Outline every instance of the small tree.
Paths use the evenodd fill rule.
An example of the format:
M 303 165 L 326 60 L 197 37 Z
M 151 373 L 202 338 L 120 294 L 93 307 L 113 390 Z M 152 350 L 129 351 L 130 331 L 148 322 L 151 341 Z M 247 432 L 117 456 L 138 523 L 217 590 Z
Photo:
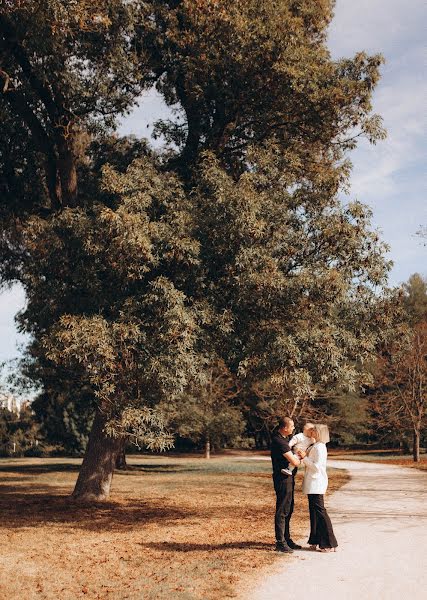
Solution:
M 5 456 L 22 456 L 41 452 L 42 445 L 38 446 L 42 438 L 39 426 L 35 421 L 30 408 L 23 408 L 19 414 L 15 413 L 0 407 L 0 455 Z
M 93 393 L 89 386 L 81 388 L 76 380 L 67 384 L 62 390 L 46 390 L 38 395 L 31 405 L 35 414 L 35 418 L 40 425 L 47 442 L 70 455 L 82 455 L 86 449 L 89 435 L 93 420 L 95 408 L 94 404 Z
M 194 388 L 189 392 L 182 395 L 176 402 L 169 404 L 165 403 L 161 407 L 170 427 L 175 433 L 196 443 L 203 445 L 206 459 L 210 458 L 212 448 L 219 447 L 230 444 L 242 435 L 245 425 L 240 408 L 232 403 L 238 396 L 240 391 L 236 379 L 230 372 L 222 361 L 218 361 L 206 370 L 204 383 Z
M 420 460 L 420 437 L 422 429 L 426 424 L 427 390 L 427 322 L 418 323 L 413 329 L 400 330 L 401 335 L 392 343 L 378 360 L 378 376 L 379 384 L 373 406 L 378 428 L 410 429 L 413 436 L 413 458 L 416 463 Z
M 403 285 L 404 293 L 403 299 L 404 309 L 408 317 L 409 323 L 413 325 L 427 319 L 427 280 L 419 274 L 415 273 L 410 276 L 408 282 Z

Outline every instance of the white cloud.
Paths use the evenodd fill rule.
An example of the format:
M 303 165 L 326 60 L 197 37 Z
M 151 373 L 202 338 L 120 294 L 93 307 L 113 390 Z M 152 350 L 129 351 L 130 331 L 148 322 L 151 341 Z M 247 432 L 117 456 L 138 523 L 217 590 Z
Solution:
M 331 51 L 335 57 L 349 56 L 358 51 L 365 50 L 372 53 L 379 52 L 386 54 L 394 53 L 404 40 L 409 40 L 413 43 L 424 39 L 426 15 L 425 6 L 425 0 L 412 0 L 408 3 L 401 0 L 337 0 L 335 10 L 335 17 L 331 25 L 329 37 Z
M 382 115 L 388 134 L 388 138 L 374 147 L 363 141 L 350 157 L 354 165 L 351 181 L 351 195 L 370 205 L 373 210 L 373 222 L 383 233 L 383 238 L 391 247 L 390 257 L 396 262 L 390 279 L 393 284 L 405 280 L 415 271 L 425 272 L 427 268 L 426 251 L 415 234 L 421 223 L 426 223 L 425 178 L 425 99 L 427 90 L 423 70 L 425 51 L 424 39 L 427 13 L 424 0 L 413 0 L 406 2 L 399 0 L 337 0 L 335 18 L 330 29 L 329 42 L 333 57 L 350 56 L 362 49 L 369 53 L 380 52 L 385 55 L 386 63 L 382 70 L 382 78 L 374 95 L 374 111 Z
M 427 94 L 427 85 L 423 83 L 413 82 L 410 78 L 400 79 L 391 82 L 386 86 L 380 87 L 375 100 L 374 110 L 382 115 L 388 134 L 386 141 L 378 143 L 375 147 L 363 141 L 352 157 L 355 166 L 352 181 L 352 190 L 357 195 L 363 196 L 367 194 L 375 196 L 376 200 L 386 199 L 387 195 L 396 193 L 396 178 L 400 177 L 405 170 L 421 168 L 425 155 L 424 135 L 425 125 L 425 98 Z

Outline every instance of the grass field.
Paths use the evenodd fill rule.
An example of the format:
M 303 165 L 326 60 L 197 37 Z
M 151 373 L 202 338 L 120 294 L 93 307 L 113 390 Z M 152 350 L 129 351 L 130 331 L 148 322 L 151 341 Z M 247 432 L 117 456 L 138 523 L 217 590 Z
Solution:
M 77 475 L 79 461 L 71 459 L 0 459 L 0 540 L 2 551 L 0 566 L 0 597 L 9 600 L 55 599 L 74 600 L 79 598 L 102 599 L 160 600 L 172 597 L 176 600 L 235 598 L 240 589 L 275 561 L 289 559 L 273 552 L 273 525 L 274 501 L 269 462 L 236 457 L 213 458 L 209 461 L 200 458 L 140 457 L 129 458 L 130 470 L 114 474 L 111 501 L 101 505 L 78 506 L 70 503 L 69 496 Z M 306 498 L 297 492 L 293 529 L 295 539 L 306 535 L 308 527 Z M 330 473 L 330 492 L 348 480 L 344 471 L 337 470 Z M 300 488 L 302 478 L 299 474 L 297 488 Z

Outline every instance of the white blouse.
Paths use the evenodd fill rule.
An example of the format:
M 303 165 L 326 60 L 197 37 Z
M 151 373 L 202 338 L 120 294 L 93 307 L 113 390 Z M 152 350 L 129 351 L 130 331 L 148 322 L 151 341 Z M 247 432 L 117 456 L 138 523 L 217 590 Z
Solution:
M 326 470 L 327 454 L 326 444 L 322 442 L 318 442 L 313 445 L 308 456 L 306 456 L 302 461 L 305 467 L 305 470 L 302 490 L 304 494 L 325 494 L 328 486 L 328 479 Z

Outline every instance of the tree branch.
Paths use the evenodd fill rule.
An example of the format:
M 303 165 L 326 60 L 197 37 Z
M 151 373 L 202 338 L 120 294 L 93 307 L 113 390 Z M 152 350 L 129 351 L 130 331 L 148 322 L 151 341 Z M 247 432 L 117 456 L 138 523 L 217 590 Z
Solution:
M 61 189 L 56 166 L 57 157 L 53 143 L 45 131 L 39 120 L 27 102 L 25 97 L 19 90 L 10 90 L 3 94 L 3 96 L 9 104 L 15 114 L 22 118 L 29 129 L 38 148 L 45 157 L 45 164 L 46 182 L 53 209 L 59 209 L 61 206 Z
M 59 119 L 58 108 L 53 100 L 52 95 L 49 89 L 40 79 L 35 73 L 26 53 L 16 34 L 12 21 L 4 15 L 0 14 L 0 31 L 7 45 L 7 49 L 14 57 L 32 88 L 36 93 L 45 106 L 53 125 Z

